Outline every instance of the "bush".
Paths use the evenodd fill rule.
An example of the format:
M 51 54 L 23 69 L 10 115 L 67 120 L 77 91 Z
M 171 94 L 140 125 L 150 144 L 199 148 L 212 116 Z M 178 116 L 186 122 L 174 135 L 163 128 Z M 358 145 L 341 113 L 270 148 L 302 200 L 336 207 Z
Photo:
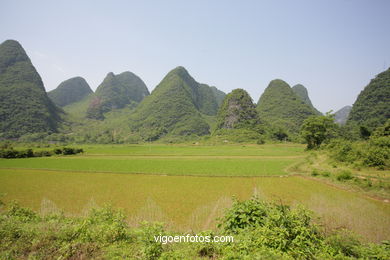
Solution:
M 318 176 L 319 174 L 318 170 L 316 169 L 314 169 L 311 174 L 313 176 Z
M 232 243 L 232 247 L 240 247 L 244 246 L 248 248 L 248 251 L 255 251 L 259 248 L 267 248 L 280 253 L 284 252 L 295 258 L 301 258 L 306 256 L 314 255 L 320 246 L 322 237 L 319 232 L 318 227 L 311 223 L 311 212 L 301 207 L 292 210 L 289 206 L 264 202 L 255 197 L 249 200 L 242 202 L 235 200 L 232 206 L 226 213 L 219 225 L 226 233 L 235 234 L 240 241 L 241 245 L 237 246 L 237 243 Z
M 341 171 L 340 173 L 338 173 L 337 177 L 336 177 L 338 181 L 344 181 L 352 179 L 353 177 L 350 171 L 345 170 Z
M 358 258 L 362 256 L 358 253 L 358 250 L 361 245 L 360 241 L 359 241 L 358 237 L 349 231 L 347 230 L 342 230 L 328 237 L 325 241 L 325 243 L 326 243 L 336 250 L 336 251 L 341 253 L 346 256 Z
M 43 151 L 38 151 L 34 152 L 34 157 L 48 157 L 54 154 L 53 153 L 52 151 L 41 150 Z
M 141 244 L 141 254 L 143 259 L 155 259 L 159 258 L 163 251 L 163 248 L 162 243 L 159 243 L 154 240 L 154 236 L 160 235 L 164 235 L 165 232 L 161 223 L 153 223 L 143 222 L 142 224 L 141 222 L 141 227 L 138 231 L 137 241 Z
M 326 147 L 330 154 L 331 158 L 338 161 L 353 164 L 353 167 L 360 168 L 360 166 L 377 167 L 383 169 L 390 167 L 390 136 L 387 134 L 388 132 L 387 128 L 382 127 L 377 129 L 374 135 L 372 135 L 368 141 L 360 142 L 353 142 L 345 140 L 332 140 Z
M 15 158 L 24 158 L 33 157 L 34 155 L 33 151 L 32 149 L 22 150 L 15 150 L 12 148 L 8 149 L 4 149 L 0 150 L 0 158 L 4 158 L 8 159 Z
M 65 155 L 72 155 L 80 153 L 83 153 L 83 149 L 76 148 L 64 147 L 62 150 L 62 154 Z
M 61 155 L 59 154 L 67 155 L 71 155 L 85 152 L 80 148 L 71 148 L 65 147 L 63 148 L 56 148 L 52 151 L 48 150 L 33 151 L 32 149 L 20 150 L 14 150 L 13 148 L 1 149 L 0 150 L 0 158 L 4 158 L 8 159 L 15 158 L 19 158 L 40 157 L 46 157 L 54 155 L 52 154 Z

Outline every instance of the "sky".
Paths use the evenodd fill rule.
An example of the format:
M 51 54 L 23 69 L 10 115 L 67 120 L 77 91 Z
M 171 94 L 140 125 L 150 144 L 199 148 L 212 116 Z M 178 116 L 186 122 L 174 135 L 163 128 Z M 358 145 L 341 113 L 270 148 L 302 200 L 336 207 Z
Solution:
M 87 1 L 42 1 L 0 0 L 0 42 L 13 38 L 21 43 L 42 78 L 47 91 L 54 89 L 63 81 L 72 77 L 83 76 L 94 91 L 109 72 L 120 73 L 124 71 L 130 71 L 138 75 L 152 91 L 168 72 L 178 66 L 184 66 L 196 81 L 214 86 L 227 93 L 236 88 L 242 88 L 248 91 L 255 103 L 271 80 L 281 78 L 291 86 L 299 83 L 305 86 L 315 107 L 323 112 L 337 110 L 346 105 L 352 105 L 360 92 L 377 74 L 390 67 L 390 0 L 312 0 L 228 1 L 213 0 L 116 1 Z

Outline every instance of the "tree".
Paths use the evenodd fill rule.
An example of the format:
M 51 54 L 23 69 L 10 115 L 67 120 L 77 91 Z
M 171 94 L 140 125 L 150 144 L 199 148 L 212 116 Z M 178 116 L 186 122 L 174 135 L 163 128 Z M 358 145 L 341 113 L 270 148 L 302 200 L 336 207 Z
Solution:
M 307 149 L 315 149 L 319 147 L 324 141 L 328 140 L 335 134 L 335 130 L 337 126 L 334 122 L 333 115 L 328 113 L 324 116 L 312 116 L 306 119 L 303 123 L 301 130 L 301 136 L 306 140 L 307 144 Z

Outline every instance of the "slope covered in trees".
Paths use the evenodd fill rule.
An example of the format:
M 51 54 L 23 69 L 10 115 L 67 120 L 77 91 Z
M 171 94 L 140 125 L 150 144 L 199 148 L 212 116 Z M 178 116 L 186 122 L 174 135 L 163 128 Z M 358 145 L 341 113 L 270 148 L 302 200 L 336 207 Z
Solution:
M 307 89 L 303 85 L 299 84 L 298 84 L 294 86 L 293 85 L 292 89 L 296 95 L 300 97 L 304 102 L 316 111 L 318 115 L 322 115 L 322 113 L 317 110 L 313 105 L 309 97 Z
M 366 127 L 371 131 L 377 127 L 383 125 L 390 116 L 390 68 L 385 71 L 379 74 L 373 79 L 371 81 L 358 96 L 357 99 L 353 105 L 348 119 L 347 124 L 355 124 Z
M 218 106 L 220 106 L 226 95 L 223 91 L 220 90 L 213 86 L 210 87 L 216 99 Z
M 258 114 L 250 96 L 245 90 L 241 89 L 235 89 L 225 97 L 221 106 L 218 112 L 217 121 L 217 129 L 221 129 L 225 128 L 227 129 L 242 128 L 254 129 L 259 122 Z
M 276 79 L 271 81 L 260 98 L 257 104 L 257 110 L 261 119 L 271 125 L 284 128 L 293 133 L 297 133 L 299 130 L 304 120 L 311 115 L 316 115 L 317 113 L 314 109 L 307 104 L 298 96 L 294 92 L 288 84 L 282 80 Z
M 177 67 L 168 73 L 164 78 L 148 97 L 136 108 L 130 119 L 130 125 L 133 131 L 141 134 L 145 140 L 155 140 L 167 134 L 176 135 L 204 135 L 209 133 L 209 126 L 202 117 L 200 111 L 204 112 L 208 110 L 210 104 L 217 103 L 211 99 L 204 99 L 206 95 L 210 95 L 210 88 L 205 85 L 197 83 L 190 75 L 184 67 Z M 210 98 L 214 96 L 207 96 Z
M 48 133 L 56 131 L 59 123 L 61 120 L 60 116 L 61 110 L 56 107 L 48 97 L 40 76 L 32 64 L 29 58 L 23 48 L 17 41 L 11 40 L 7 40 L 0 45 L 0 130 L 2 138 L 16 138 L 26 134 L 42 132 Z
M 93 92 L 88 84 L 83 77 L 75 77 L 64 81 L 55 89 L 49 92 L 48 93 L 49 98 L 57 105 L 61 107 L 80 101 Z
M 118 109 L 123 108 L 128 105 L 135 105 L 142 101 L 145 97 L 149 95 L 149 92 L 145 84 L 138 76 L 131 72 L 127 71 L 117 75 L 111 72 L 107 74 L 107 75 L 101 84 L 100 84 L 90 102 L 87 112 L 87 117 L 94 119 L 105 119 L 103 114 L 114 109 Z

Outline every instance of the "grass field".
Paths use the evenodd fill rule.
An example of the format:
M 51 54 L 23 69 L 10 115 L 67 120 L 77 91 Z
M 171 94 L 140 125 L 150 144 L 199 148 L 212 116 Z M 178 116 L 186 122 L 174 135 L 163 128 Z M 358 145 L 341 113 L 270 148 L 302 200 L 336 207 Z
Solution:
M 22 168 L 50 170 L 82 171 L 95 172 L 126 173 L 178 175 L 213 176 L 266 176 L 287 174 L 283 170 L 296 160 L 302 157 L 303 147 L 298 145 L 284 146 L 222 146 L 154 145 L 114 146 L 109 145 L 105 146 L 86 146 L 82 148 L 87 152 L 83 155 L 67 157 L 48 157 L 8 160 L 0 161 L 0 168 Z
M 175 146 L 171 145 L 117 146 L 109 146 L 85 146 L 86 153 L 81 156 L 0 160 L 0 193 L 4 194 L 2 200 L 6 202 L 15 200 L 42 213 L 62 210 L 67 214 L 84 214 L 89 208 L 109 203 L 116 207 L 123 208 L 130 217 L 129 223 L 136 224 L 143 220 L 160 221 L 177 230 L 201 230 L 213 228 L 217 217 L 230 205 L 232 195 L 244 200 L 255 194 L 266 199 L 281 201 L 293 205 L 300 202 L 316 212 L 328 229 L 345 227 L 353 230 L 371 241 L 390 239 L 390 204 L 365 197 L 357 193 L 341 190 L 326 184 L 297 176 L 285 176 L 284 168 L 304 156 L 302 145 L 233 146 Z M 146 173 L 144 174 L 125 174 L 123 173 Z M 179 176 L 188 174 L 200 176 Z M 271 177 L 257 177 L 271 174 Z M 237 176 L 233 178 L 220 176 Z

